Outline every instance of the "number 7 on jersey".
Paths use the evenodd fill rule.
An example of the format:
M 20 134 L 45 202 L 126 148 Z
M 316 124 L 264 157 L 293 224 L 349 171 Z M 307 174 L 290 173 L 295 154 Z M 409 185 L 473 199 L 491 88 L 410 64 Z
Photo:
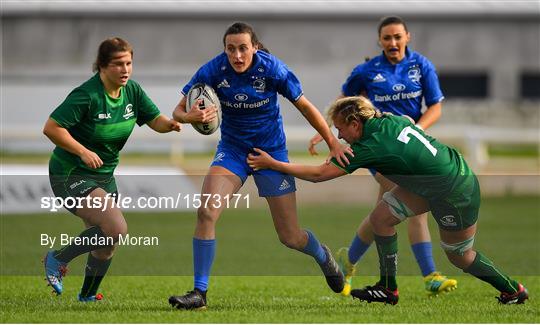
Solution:
M 409 126 L 406 126 L 400 133 L 397 138 L 400 142 L 407 144 L 410 140 L 411 139 L 409 135 L 411 135 L 415 137 L 431 152 L 434 157 L 437 153 L 437 149 L 429 143 L 429 141 L 421 134 L 420 133 Z

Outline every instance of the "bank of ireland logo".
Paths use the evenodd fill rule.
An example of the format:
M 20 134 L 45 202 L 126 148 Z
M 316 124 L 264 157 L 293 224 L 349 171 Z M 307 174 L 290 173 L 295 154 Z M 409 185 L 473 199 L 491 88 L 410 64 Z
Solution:
M 127 106 L 126 104 L 125 111 L 123 117 L 126 119 L 128 119 L 133 116 L 134 116 L 133 107 L 133 105 L 132 104 L 128 104 Z
M 243 102 L 247 100 L 248 98 L 249 97 L 245 94 L 241 93 L 237 94 L 233 97 L 238 101 Z
M 446 215 L 448 216 L 445 216 L 440 219 L 442 224 L 445 226 L 457 226 L 457 222 L 455 221 L 455 217 L 451 215 Z
M 417 67 L 412 67 L 408 72 L 408 76 L 411 81 L 417 84 L 418 84 L 422 76 L 421 73 L 420 69 Z
M 405 90 L 406 86 L 402 84 L 394 84 L 392 88 L 395 92 L 399 92 Z

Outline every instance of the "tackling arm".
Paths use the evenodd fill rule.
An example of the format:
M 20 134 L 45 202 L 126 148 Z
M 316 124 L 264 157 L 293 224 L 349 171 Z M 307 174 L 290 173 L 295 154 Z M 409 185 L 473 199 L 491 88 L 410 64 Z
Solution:
M 173 119 L 169 119 L 169 118 L 162 114 L 161 113 L 158 117 L 147 123 L 147 125 L 155 131 L 161 133 L 165 133 L 173 131 L 179 132 L 181 129 L 181 124 Z
M 274 159 L 266 152 L 257 148 L 252 149 L 259 155 L 249 154 L 247 160 L 249 166 L 255 170 L 266 169 L 272 169 L 284 173 L 289 174 L 301 179 L 312 182 L 321 182 L 336 178 L 348 174 L 344 171 L 333 164 L 323 164 L 319 166 L 312 166 L 290 163 L 278 161 Z

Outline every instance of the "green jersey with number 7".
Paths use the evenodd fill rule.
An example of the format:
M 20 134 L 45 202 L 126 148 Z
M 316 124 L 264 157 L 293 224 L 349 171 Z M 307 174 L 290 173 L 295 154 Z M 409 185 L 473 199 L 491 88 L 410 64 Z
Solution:
M 334 159 L 332 161 L 336 166 L 350 174 L 358 168 L 372 168 L 402 187 L 431 201 L 444 199 L 446 201 L 454 199 L 461 202 L 470 191 L 471 185 L 477 182 L 475 175 L 463 159 L 458 151 L 439 142 L 416 127 L 407 118 L 390 115 L 367 120 L 364 125 L 362 137 L 351 145 L 355 156 L 350 158 L 350 163 L 346 168 L 342 168 Z M 459 197 L 455 197 L 455 193 L 460 193 Z

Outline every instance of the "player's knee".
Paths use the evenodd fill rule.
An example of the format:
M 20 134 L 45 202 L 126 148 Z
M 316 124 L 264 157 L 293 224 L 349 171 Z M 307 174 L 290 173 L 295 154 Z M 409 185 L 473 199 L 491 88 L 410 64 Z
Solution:
M 462 255 L 458 255 L 454 253 L 448 252 L 446 252 L 449 261 L 455 266 L 463 270 L 467 269 L 473 262 L 474 260 L 474 251 L 471 249 L 467 251 Z
M 115 222 L 111 222 L 106 224 L 101 227 L 104 234 L 108 237 L 109 237 L 113 238 L 114 242 L 116 242 L 120 239 L 120 235 L 121 236 L 125 237 L 128 233 L 128 227 L 126 222 L 122 219 Z
M 422 214 L 408 218 L 408 223 L 413 226 L 416 227 L 420 227 L 427 226 L 428 222 L 427 217 L 427 213 L 423 213 L 425 214 Z
M 288 233 L 287 234 L 283 233 L 279 233 L 278 235 L 280 242 L 284 245 L 289 248 L 298 250 L 302 249 L 305 245 L 304 240 L 301 235 L 295 235 Z
M 219 216 L 219 211 L 215 209 L 208 207 L 199 207 L 197 211 L 197 221 L 200 223 L 215 223 L 215 222 Z
M 108 246 L 110 247 L 106 247 L 92 251 L 92 253 L 91 253 L 96 259 L 103 260 L 107 260 L 113 257 L 116 246 Z
M 400 200 L 393 192 L 390 191 L 383 194 L 382 199 L 387 205 L 391 214 L 401 222 L 407 218 L 415 216 L 415 213 L 408 207 L 406 203 Z
M 369 220 L 370 225 L 371 223 L 371 227 L 374 231 L 375 230 L 383 228 L 390 226 L 394 225 L 393 224 L 389 218 L 377 213 L 372 213 L 368 216 Z
M 474 236 L 466 240 L 458 243 L 449 244 L 441 241 L 441 246 L 445 252 L 450 262 L 455 266 L 461 269 L 467 268 L 474 260 L 474 252 L 472 248 L 474 241 Z

